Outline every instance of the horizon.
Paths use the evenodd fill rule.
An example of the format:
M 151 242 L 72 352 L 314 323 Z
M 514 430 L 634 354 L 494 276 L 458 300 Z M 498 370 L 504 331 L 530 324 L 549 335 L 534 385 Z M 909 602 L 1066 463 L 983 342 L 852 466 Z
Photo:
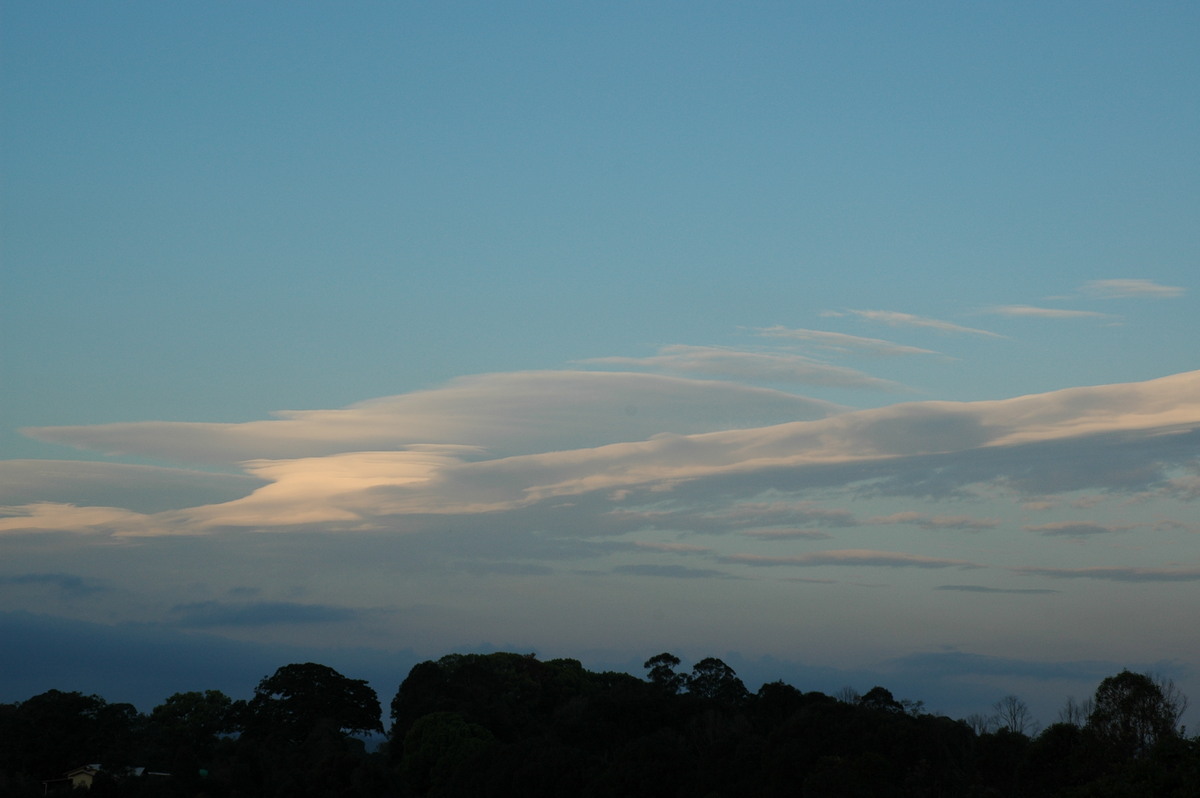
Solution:
M 452 654 L 517 653 L 548 662 L 557 657 L 484 642 L 424 657 L 409 649 L 359 648 L 318 649 L 259 645 L 205 634 L 180 635 L 155 625 L 124 624 L 110 630 L 95 624 L 40 618 L 32 613 L 0 613 L 0 630 L 9 638 L 37 644 L 36 663 L 19 653 L 0 654 L 6 681 L 0 688 L 0 703 L 17 703 L 50 690 L 96 695 L 111 703 L 129 703 L 145 715 L 173 694 L 217 689 L 233 699 L 250 700 L 258 683 L 286 665 L 310 662 L 330 666 L 347 678 L 366 680 L 378 697 L 384 729 L 390 729 L 389 704 L 413 666 Z M 1056 722 L 1068 699 L 1086 703 L 1102 680 L 1116 674 L 1105 671 L 1111 662 L 1061 663 L 1038 670 L 1031 663 L 963 655 L 976 666 L 1002 675 L 988 691 L 966 682 L 946 684 L 940 680 L 954 669 L 953 658 L 939 658 L 935 651 L 895 664 L 891 671 L 837 669 L 766 657 L 751 658 L 733 650 L 717 656 L 712 652 L 682 652 L 679 672 L 685 673 L 701 659 L 715 655 L 734 670 L 753 694 L 765 683 L 782 681 L 806 693 L 820 693 L 843 700 L 846 690 L 861 695 L 876 686 L 888 689 L 899 700 L 918 702 L 919 712 L 961 720 L 974 716 L 995 716 L 997 701 L 1014 694 L 1028 708 L 1032 735 Z M 614 652 L 574 652 L 583 667 L 593 672 L 616 671 L 647 679 L 644 661 L 655 655 L 619 660 Z M 84 675 L 71 658 L 84 644 L 104 666 Z M 1096 682 L 1088 692 L 1054 695 L 1048 685 L 1078 685 L 1082 674 L 1091 674 Z M 1156 679 L 1172 679 L 1152 663 L 1140 671 Z M 1007 685 L 1043 685 L 1021 696 L 1003 687 Z M 147 662 L 167 663 L 151 672 L 137 667 Z M 942 703 L 930 705 L 923 694 L 937 695 Z M 1193 709 L 1189 704 L 1180 722 L 1185 727 Z
M 1061 705 L 1123 669 L 1161 674 L 1200 702 L 1200 512 L 1200 312 L 1196 299 L 1200 186 L 1197 6 L 1075 6 L 617 4 L 261 5 L 213 10 L 196 2 L 58 7 L 4 2 L 0 41 L 2 256 L 6 301 L 0 329 L 0 622 L 10 635 L 0 701 L 44 675 L 124 691 L 204 678 L 228 685 L 286 652 L 330 653 L 328 665 L 379 687 L 389 663 L 489 648 L 577 659 L 593 670 L 662 653 L 726 659 L 748 684 L 780 678 L 805 691 L 879 686 L 960 717 L 1015 693 L 1048 725 Z M 90 641 L 91 658 L 55 648 L 68 633 Z

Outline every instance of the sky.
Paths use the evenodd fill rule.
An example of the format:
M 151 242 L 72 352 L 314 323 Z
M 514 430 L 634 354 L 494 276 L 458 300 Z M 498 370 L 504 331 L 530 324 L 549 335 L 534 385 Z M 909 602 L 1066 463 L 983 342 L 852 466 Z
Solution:
M 1123 667 L 1171 678 L 1200 704 L 1200 294 L 1199 5 L 1173 2 L 771 3 L 40 3 L 0 1 L 0 297 L 0 623 L 7 638 L 0 701 L 21 700 L 45 689 L 78 689 L 150 708 L 172 692 L 216 687 L 243 694 L 274 668 L 306 657 L 371 680 L 386 704 L 413 662 L 453 652 L 511 650 L 630 670 L 660 651 L 725 658 L 750 683 L 782 678 L 807 691 L 879 685 L 959 718 L 1015 693 L 1045 722 Z

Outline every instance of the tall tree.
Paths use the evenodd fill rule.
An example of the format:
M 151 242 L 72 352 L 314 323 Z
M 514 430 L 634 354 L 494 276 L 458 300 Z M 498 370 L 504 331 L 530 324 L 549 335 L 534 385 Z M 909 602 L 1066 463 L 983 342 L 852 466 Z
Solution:
M 187 760 L 186 765 L 199 764 L 211 756 L 221 735 L 235 730 L 232 700 L 220 690 L 207 690 L 176 693 L 154 708 L 150 714 L 149 725 L 156 745 L 166 752 L 173 762 Z M 175 770 L 181 765 L 172 764 Z
M 875 686 L 858 699 L 859 706 L 891 712 L 900 713 L 904 711 L 904 706 L 896 700 L 891 692 L 882 686 Z
M 695 664 L 691 675 L 687 681 L 687 689 L 690 694 L 731 704 L 740 703 L 750 694 L 741 679 L 737 677 L 734 670 L 718 658 L 708 657 Z
M 1037 729 L 1029 709 L 1023 700 L 1014 695 L 1007 695 L 993 705 L 997 722 L 1001 728 L 1005 728 L 1017 734 L 1028 735 L 1036 734 Z
M 5 741 L 5 746 L 12 746 L 9 755 L 16 768 L 43 778 L 82 764 L 95 763 L 118 767 L 130 765 L 141 716 L 132 705 L 125 703 L 109 703 L 99 696 L 51 689 L 18 704 L 10 714 L 12 739 Z
M 375 691 L 363 680 L 351 679 L 326 666 L 313 663 L 284 665 L 272 675 L 263 679 L 255 689 L 255 695 L 246 708 L 245 731 L 254 735 L 277 734 L 293 742 L 303 741 L 315 732 L 323 730 L 346 734 L 382 732 L 380 705 Z
M 668 652 L 664 652 L 649 658 L 642 666 L 648 670 L 647 678 L 651 683 L 670 694 L 677 694 L 685 686 L 687 679 L 686 675 L 676 673 L 675 668 L 679 666 L 681 661 L 678 657 Z
M 1177 691 L 1170 698 L 1150 676 L 1125 670 L 1103 680 L 1097 689 L 1087 725 L 1120 756 L 1139 757 L 1145 754 L 1160 741 L 1177 735 L 1176 722 L 1182 711 L 1179 704 L 1181 700 Z

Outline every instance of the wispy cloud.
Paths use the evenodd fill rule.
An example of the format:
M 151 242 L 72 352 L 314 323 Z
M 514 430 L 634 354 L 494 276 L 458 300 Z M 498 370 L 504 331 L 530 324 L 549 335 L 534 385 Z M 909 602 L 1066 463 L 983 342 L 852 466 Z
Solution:
M 977 530 L 994 528 L 1000 524 L 999 519 L 989 518 L 975 518 L 963 515 L 931 515 L 910 511 L 905 511 L 883 516 L 878 516 L 867 519 L 864 523 L 873 525 L 912 524 L 925 529 L 944 529 Z
M 1101 312 L 1038 307 L 1026 305 L 1004 305 L 987 308 L 982 312 L 990 314 L 1019 317 L 1031 317 L 1053 319 L 1111 319 L 1118 318 Z
M 616 507 L 608 515 L 627 525 L 648 525 L 696 531 L 716 531 L 730 529 L 754 529 L 765 535 L 772 534 L 771 529 L 802 527 L 817 524 L 828 526 L 852 526 L 857 523 L 852 512 L 841 508 L 830 508 L 807 500 L 739 501 L 726 498 L 718 508 L 694 507 Z
M 1184 501 L 1192 501 L 1200 498 L 1200 476 L 1194 475 L 1183 475 L 1169 479 L 1162 485 L 1161 490 L 1164 494 L 1178 498 Z
M 274 419 L 237 423 L 142 422 L 29 428 L 22 432 L 38 440 L 105 452 L 149 456 L 178 462 L 232 464 L 253 460 L 305 458 L 352 452 L 397 450 L 419 444 L 435 444 L 443 451 L 458 445 L 461 458 L 493 457 L 595 446 L 620 441 L 640 440 L 664 432 L 687 434 L 806 418 L 820 418 L 843 410 L 833 404 L 780 391 L 728 382 L 639 373 L 599 371 L 532 371 L 462 377 L 437 388 L 370 400 L 337 409 L 279 411 Z M 128 471 L 107 480 L 132 480 Z
M 317 604 L 307 604 L 288 602 L 260 602 L 236 604 L 212 601 L 176 605 L 171 611 L 181 626 L 198 628 L 221 627 L 248 627 L 271 626 L 283 624 L 310 624 L 331 623 L 352 620 L 359 615 L 359 611 L 347 608 Z
M 913 327 L 931 329 L 946 333 L 967 334 L 998 338 L 1005 337 L 993 332 L 980 329 L 967 327 L 946 321 L 900 312 L 877 310 L 858 310 L 850 309 L 848 312 L 864 319 L 899 327 Z
M 1132 527 L 1112 524 L 1104 524 L 1088 522 L 1056 522 L 1047 524 L 1026 526 L 1023 529 L 1049 536 L 1083 537 L 1101 534 L 1128 531 Z
M 100 506 L 79 507 L 71 504 L 51 502 L 37 502 L 26 505 L 0 507 L 0 533 L 13 533 L 20 534 L 67 531 L 78 534 L 127 537 L 189 534 L 187 528 L 175 526 L 154 516 L 120 508 Z
M 547 576 L 553 573 L 553 568 L 544 564 L 534 563 L 482 561 L 464 561 L 460 566 L 461 570 L 476 576 L 498 575 L 505 576 Z
M 855 523 L 850 511 L 807 502 L 754 500 L 803 485 L 897 496 L 951 495 L 961 486 L 991 482 L 1011 491 L 1038 494 L 1095 487 L 1130 491 L 1160 486 L 1194 458 L 1195 427 L 1200 424 L 1200 371 L 1146 382 L 1072 389 L 1005 400 L 969 403 L 917 402 L 844 413 L 814 420 L 688 435 L 656 435 L 644 440 L 488 459 L 460 446 L 415 445 L 399 451 L 359 451 L 319 457 L 250 460 L 242 466 L 263 486 L 236 500 L 147 515 L 117 508 L 45 503 L 10 506 L 0 518 L 0 531 L 69 530 L 117 535 L 190 534 L 223 529 L 407 530 L 424 517 L 465 517 L 483 513 L 529 511 L 538 506 L 562 514 L 574 512 L 586 527 L 628 531 L 649 526 L 692 530 L 793 529 Z M 929 528 L 986 528 L 987 518 L 935 514 L 879 516 L 894 522 L 927 524 Z M 676 501 L 673 507 L 654 507 L 654 502 Z M 577 511 L 570 506 L 591 496 Z
M 1062 591 L 1051 589 L 1042 589 L 1028 588 L 1024 589 L 1016 588 L 1000 588 L 975 585 L 940 585 L 934 588 L 935 590 L 982 593 L 1005 594 L 1057 594 Z
M 224 474 L 185 469 L 132 465 L 108 462 L 24 459 L 0 461 L 0 505 L 14 505 L 37 501 L 62 504 L 116 506 L 139 512 L 154 512 L 230 500 L 244 495 L 263 485 L 263 481 L 244 474 Z
M 656 542 L 636 541 L 632 543 L 633 548 L 668 553 L 695 554 L 712 552 L 710 547 L 689 544 L 668 542 Z
M 874 377 L 853 369 L 832 365 L 797 354 L 781 352 L 753 352 L 721 347 L 671 345 L 661 347 L 657 355 L 646 357 L 603 357 L 579 361 L 580 364 L 655 369 L 669 372 L 734 378 L 752 381 L 787 382 L 816 385 L 889 391 L 903 390 L 902 386 L 894 382 Z
M 1090 567 L 1073 569 L 1033 567 L 1019 567 L 1012 570 L 1018 573 L 1068 579 L 1089 579 L 1128 582 L 1183 582 L 1200 581 L 1200 569 L 1155 568 L 1139 567 Z
M 784 539 L 799 538 L 816 540 L 831 539 L 831 535 L 818 530 L 788 528 L 790 529 L 765 529 L 745 530 L 741 534 L 751 537 L 766 539 Z
M 861 566 L 903 568 L 977 568 L 982 566 L 964 560 L 932 557 L 896 552 L 857 549 L 828 551 L 792 556 L 771 556 L 748 554 L 733 554 L 718 558 L 723 562 L 762 567 L 777 566 Z
M 802 342 L 841 353 L 858 353 L 881 356 L 941 354 L 933 350 L 898 344 L 887 340 L 857 336 L 842 333 L 805 329 L 789 328 L 778 326 L 756 329 L 757 334 L 762 337 L 792 340 Z
M 1096 299 L 1141 298 L 1161 299 L 1182 297 L 1187 290 L 1182 287 L 1164 285 L 1148 279 L 1105 279 L 1089 281 L 1082 286 L 1080 293 L 1086 297 Z
M 615 573 L 648 577 L 661 577 L 682 579 L 730 578 L 730 574 L 714 569 L 702 569 L 676 565 L 642 564 L 628 564 L 616 566 L 611 570 Z
M 111 591 L 113 587 L 105 581 L 63 573 L 29 573 L 6 576 L 0 576 L 0 586 L 6 585 L 19 587 L 28 586 L 54 588 L 69 598 L 83 598 Z

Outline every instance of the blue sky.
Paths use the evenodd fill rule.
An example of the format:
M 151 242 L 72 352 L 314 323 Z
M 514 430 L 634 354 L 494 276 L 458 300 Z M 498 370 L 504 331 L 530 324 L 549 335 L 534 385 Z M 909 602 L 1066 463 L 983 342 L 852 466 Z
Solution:
M 1196 278 L 1200 247 L 1200 58 L 1194 45 L 1200 10 L 1187 3 L 663 3 L 41 4 L 1 4 L 3 314 L 0 318 L 0 608 L 19 631 L 83 623 L 97 639 L 213 640 L 286 652 L 402 652 L 420 658 L 489 645 L 620 665 L 667 649 L 694 659 L 715 654 L 809 689 L 908 685 L 934 708 L 964 715 L 1016 691 L 1051 721 L 1058 705 L 1123 667 L 1163 672 L 1200 698 L 1200 650 L 1192 618 L 1200 596 L 1200 328 Z

